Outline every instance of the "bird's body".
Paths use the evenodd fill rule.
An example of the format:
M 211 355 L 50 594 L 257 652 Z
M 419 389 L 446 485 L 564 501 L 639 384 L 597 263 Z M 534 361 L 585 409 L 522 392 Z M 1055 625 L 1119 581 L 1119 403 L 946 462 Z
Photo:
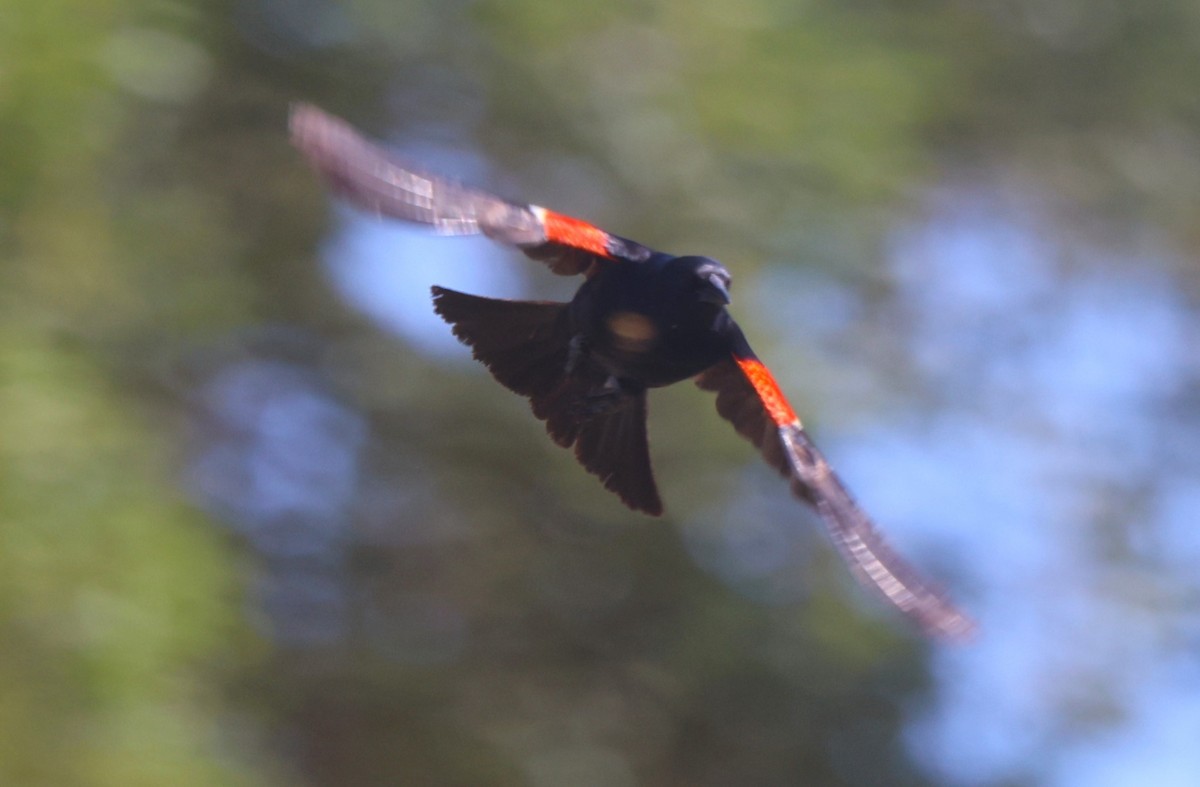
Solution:
M 729 275 L 717 262 L 706 258 L 673 256 L 657 253 L 640 265 L 606 267 L 584 282 L 568 307 L 573 331 L 593 359 L 617 379 L 644 388 L 663 387 L 695 376 L 730 355 L 733 324 L 718 286 L 709 279 L 724 277 L 726 297 Z
M 559 274 L 579 274 L 587 277 L 570 303 L 500 300 L 434 287 L 434 307 L 501 384 L 525 397 L 555 443 L 573 448 L 578 461 L 629 507 L 655 516 L 663 510 L 651 468 L 646 430 L 647 390 L 690 379 L 717 395 L 717 411 L 761 451 L 768 464 L 790 479 L 794 493 L 815 508 L 854 574 L 932 634 L 960 637 L 973 627 L 969 619 L 890 548 L 813 445 L 768 369 L 759 361 L 727 309 L 731 277 L 723 265 L 707 257 L 666 255 L 583 222 L 536 206 L 515 203 L 402 164 L 342 122 L 308 105 L 292 111 L 292 140 L 338 192 L 361 207 L 397 219 L 428 225 L 446 234 L 482 234 L 519 249 Z

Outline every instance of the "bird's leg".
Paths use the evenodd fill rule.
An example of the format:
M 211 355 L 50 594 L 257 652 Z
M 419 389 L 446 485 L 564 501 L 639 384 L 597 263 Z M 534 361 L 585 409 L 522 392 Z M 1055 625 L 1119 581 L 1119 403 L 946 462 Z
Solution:
M 602 384 L 584 394 L 574 405 L 575 414 L 578 420 L 587 421 L 596 417 L 613 413 L 629 404 L 638 391 L 633 389 L 616 377 L 608 376 Z
M 598 415 L 616 410 L 624 397 L 624 393 L 617 378 L 610 375 L 601 386 L 593 389 L 586 394 L 584 400 L 585 409 L 593 414 Z
M 570 376 L 578 370 L 583 360 L 588 354 L 588 349 L 586 341 L 582 334 L 576 334 L 571 339 L 568 345 L 568 356 L 564 371 L 567 376 Z
M 614 412 L 626 405 L 630 397 L 640 392 L 641 388 L 630 382 L 610 374 L 601 385 L 590 390 L 575 404 L 574 409 L 580 421 L 584 421 Z M 579 371 L 584 361 L 589 356 L 589 348 L 585 337 L 577 333 L 569 342 L 567 360 L 564 371 L 568 377 Z

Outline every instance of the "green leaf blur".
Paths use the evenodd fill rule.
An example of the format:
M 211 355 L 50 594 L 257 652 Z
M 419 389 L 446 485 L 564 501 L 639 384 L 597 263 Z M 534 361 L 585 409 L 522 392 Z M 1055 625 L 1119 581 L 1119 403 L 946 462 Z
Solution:
M 1196 79 L 1200 6 L 1163 0 L 1133 5 L 1060 3 L 1045 17 L 1030 3 L 642 0 L 604 4 L 557 0 L 270 2 L 263 0 L 0 0 L 0 783 L 16 785 L 735 784 L 925 784 L 899 740 L 903 715 L 930 681 L 922 645 L 862 602 L 818 540 L 798 590 L 773 578 L 732 591 L 690 557 L 678 532 L 713 517 L 746 478 L 775 482 L 694 390 L 667 391 L 651 400 L 654 458 L 671 514 L 663 523 L 631 517 L 542 436 L 525 407 L 472 367 L 429 361 L 346 305 L 321 267 L 323 234 L 332 226 L 326 193 L 285 140 L 288 102 L 311 100 L 371 130 L 479 154 L 505 193 L 581 216 L 656 247 L 721 257 L 745 291 L 768 270 L 821 271 L 878 300 L 893 286 L 877 265 L 886 236 L 945 172 L 1001 170 L 1120 228 L 1145 219 L 1185 253 L 1200 243 Z M 360 470 L 338 547 L 346 602 L 340 635 L 307 648 L 275 640 L 263 609 L 245 599 L 269 563 L 218 510 L 197 505 L 190 460 L 210 434 L 202 393 L 225 365 L 262 357 L 311 372 L 319 390 L 367 425 Z M 827 376 L 844 372 L 808 342 L 749 310 L 739 315 L 819 430 Z M 432 626 L 426 642 L 394 621 L 427 622 L 445 605 L 461 613 L 466 633 Z M 859 326 L 861 346 L 886 346 L 888 324 Z M 563 297 L 563 286 L 530 267 L 531 287 Z M 288 24 L 261 21 L 286 4 Z M 796 603 L 758 603 L 771 590 Z

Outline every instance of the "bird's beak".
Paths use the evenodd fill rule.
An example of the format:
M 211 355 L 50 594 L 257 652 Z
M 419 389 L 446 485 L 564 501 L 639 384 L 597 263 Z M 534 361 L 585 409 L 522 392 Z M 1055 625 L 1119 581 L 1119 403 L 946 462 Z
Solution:
M 718 305 L 725 306 L 731 304 L 731 296 L 727 286 L 720 276 L 716 273 L 711 273 L 706 278 L 708 286 L 701 290 L 700 297 L 702 301 L 709 302 Z

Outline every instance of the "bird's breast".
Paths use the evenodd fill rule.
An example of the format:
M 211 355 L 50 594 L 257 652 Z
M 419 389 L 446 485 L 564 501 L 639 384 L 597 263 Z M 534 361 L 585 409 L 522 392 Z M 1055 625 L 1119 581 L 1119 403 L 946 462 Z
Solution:
M 647 387 L 660 387 L 689 378 L 708 368 L 727 354 L 720 336 L 703 327 L 690 327 L 674 322 L 664 322 L 651 315 L 630 309 L 618 309 L 604 314 L 581 332 L 590 357 L 610 374 L 638 382 Z
M 637 382 L 647 387 L 663 386 L 694 376 L 728 355 L 728 342 L 721 328 L 723 309 L 680 295 L 680 288 L 654 268 L 624 266 L 611 269 L 588 280 L 577 293 L 569 308 L 573 333 L 580 337 L 589 357 L 609 374 Z
M 652 319 L 646 315 L 633 311 L 619 310 L 606 317 L 604 323 L 607 342 L 618 351 L 636 354 L 650 352 L 659 341 L 662 332 Z

